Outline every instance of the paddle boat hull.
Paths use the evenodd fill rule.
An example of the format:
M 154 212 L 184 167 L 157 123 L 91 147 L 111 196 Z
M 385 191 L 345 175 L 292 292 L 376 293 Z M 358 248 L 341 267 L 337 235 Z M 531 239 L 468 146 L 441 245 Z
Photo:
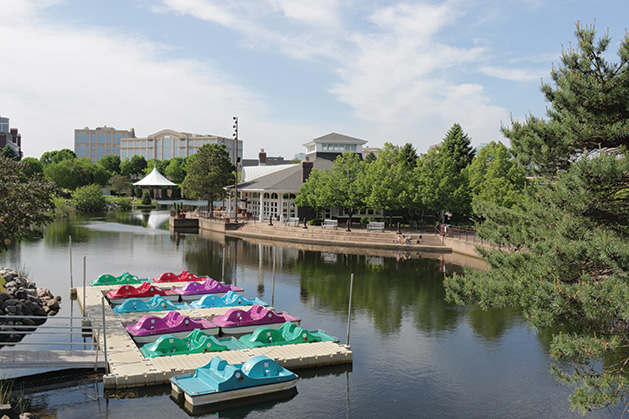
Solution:
M 129 274 L 128 272 L 124 272 L 124 273 L 117 277 L 109 274 L 102 274 L 96 279 L 90 282 L 91 287 L 92 286 L 121 285 L 128 284 L 140 284 L 145 281 L 148 281 L 145 279 L 139 279 L 137 276 Z
M 227 285 L 212 279 L 209 279 L 203 282 L 191 282 L 182 287 L 176 288 L 172 291 L 181 296 L 181 301 L 190 302 L 201 298 L 206 295 L 214 295 L 224 297 L 230 291 L 235 294 L 242 295 L 244 291 L 243 289 L 232 285 Z
M 172 301 L 164 299 L 161 295 L 155 295 L 148 302 L 143 301 L 139 298 L 127 298 L 120 304 L 113 307 L 113 311 L 119 314 L 142 312 L 147 312 L 166 311 L 177 310 L 192 309 L 187 303 L 173 303 Z
M 157 278 L 152 279 L 152 282 L 157 283 L 179 282 L 198 281 L 205 281 L 211 278 L 208 276 L 197 276 L 185 270 L 180 274 L 178 275 L 171 272 L 164 272 Z
M 232 400 L 254 397 L 273 393 L 286 391 L 295 388 L 298 379 L 297 375 L 281 367 L 273 360 L 265 356 L 257 356 L 250 359 L 243 364 L 236 364 L 230 365 L 220 358 L 215 357 L 206 365 L 197 369 L 195 374 L 171 377 L 171 394 L 176 400 L 185 399 L 185 405 L 193 408 L 212 405 Z
M 153 342 L 163 335 L 172 335 L 175 337 L 182 338 L 187 336 L 195 329 L 201 329 L 205 334 L 212 335 L 217 335 L 220 330 L 218 326 L 206 319 L 202 318 L 192 318 L 183 315 L 176 311 L 171 311 L 164 317 L 159 317 L 150 315 L 144 316 L 137 322 L 128 324 L 125 328 L 136 343 L 148 343 Z
M 155 341 L 144 345 L 140 350 L 143 355 L 148 358 L 183 355 L 244 349 L 247 347 L 234 338 L 225 338 L 219 339 L 215 336 L 209 335 L 196 328 L 193 332 L 182 338 L 170 334 L 161 336 Z
M 170 289 L 161 289 L 148 282 L 144 282 L 137 288 L 132 285 L 120 285 L 116 290 L 110 291 L 107 294 L 108 300 L 115 305 L 121 304 L 129 298 L 136 298 L 142 301 L 147 302 L 151 300 L 155 295 L 161 296 L 165 299 L 171 301 L 179 301 L 179 295 L 175 293 Z
M 258 328 L 251 334 L 246 335 L 239 338 L 239 342 L 248 348 L 290 345 L 327 341 L 339 342 L 338 338 L 329 335 L 320 330 L 312 331 L 308 331 L 290 322 L 286 322 L 277 329 L 271 327 L 263 326 Z
M 220 327 L 220 331 L 221 335 L 237 335 L 251 333 L 261 326 L 277 329 L 281 328 L 285 322 L 291 322 L 300 325 L 300 319 L 282 312 L 277 313 L 265 307 L 258 305 L 254 305 L 246 311 L 239 308 L 235 308 L 228 310 L 223 316 L 217 316 L 212 319 L 213 323 Z
M 218 307 L 226 307 L 249 306 L 255 305 L 268 306 L 267 303 L 257 298 L 251 299 L 247 299 L 239 295 L 232 291 L 228 291 L 224 296 L 213 294 L 207 294 L 197 300 L 191 302 L 190 306 L 196 309 Z

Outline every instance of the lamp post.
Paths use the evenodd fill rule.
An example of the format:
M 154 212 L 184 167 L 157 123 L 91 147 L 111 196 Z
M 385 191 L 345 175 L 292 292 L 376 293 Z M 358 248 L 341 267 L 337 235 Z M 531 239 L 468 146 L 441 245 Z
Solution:
M 234 149 L 235 176 L 235 185 L 234 208 L 234 221 L 237 225 L 238 219 L 237 221 L 238 195 L 238 117 L 234 116 L 233 118 L 234 122 L 233 126 L 234 130 L 233 136 L 235 140 Z

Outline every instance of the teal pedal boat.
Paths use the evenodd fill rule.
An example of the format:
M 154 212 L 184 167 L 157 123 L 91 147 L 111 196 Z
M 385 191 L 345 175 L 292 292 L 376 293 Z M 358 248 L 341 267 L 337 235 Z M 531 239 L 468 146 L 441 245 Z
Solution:
M 139 284 L 148 280 L 144 279 L 139 279 L 138 277 L 127 272 L 125 272 L 116 278 L 110 274 L 102 274 L 96 279 L 90 282 L 91 286 L 113 285 L 134 284 Z
M 171 335 L 163 335 L 154 342 L 144 345 L 140 350 L 145 357 L 149 358 L 178 355 L 225 351 L 230 350 L 245 349 L 244 345 L 234 338 L 223 338 L 219 339 L 214 336 L 208 335 L 199 329 L 196 329 L 187 336 L 182 338 Z
M 127 299 L 121 304 L 113 308 L 113 311 L 119 314 L 138 312 L 166 311 L 175 310 L 192 309 L 187 303 L 174 303 L 165 299 L 159 295 L 155 295 L 148 301 L 144 301 L 138 298 L 131 298 Z
M 221 296 L 213 294 L 207 294 L 198 300 L 191 302 L 190 306 L 195 309 L 217 307 L 251 306 L 252 305 L 268 306 L 268 304 L 257 298 L 251 299 L 247 299 L 239 295 L 232 291 L 228 291 L 225 295 Z
M 240 337 L 239 342 L 248 348 L 289 345 L 307 343 L 327 341 L 340 342 L 337 338 L 327 334 L 320 330 L 314 331 L 308 331 L 301 327 L 291 322 L 285 322 L 279 329 L 275 329 L 268 327 L 259 327 L 253 333 Z
M 183 397 L 187 408 L 192 407 L 207 406 L 231 400 L 259 396 L 276 392 L 281 392 L 295 388 L 298 378 L 296 374 L 282 367 L 274 360 L 266 356 L 254 356 L 242 364 L 230 364 L 216 355 L 207 365 L 197 368 L 193 375 L 183 375 L 170 378 L 171 386 L 171 395 L 175 400 L 179 400 Z

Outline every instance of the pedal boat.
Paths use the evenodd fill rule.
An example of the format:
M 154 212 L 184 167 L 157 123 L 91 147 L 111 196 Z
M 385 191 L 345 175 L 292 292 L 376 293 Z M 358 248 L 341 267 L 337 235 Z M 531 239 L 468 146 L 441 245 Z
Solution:
M 268 306 L 267 303 L 257 298 L 251 299 L 247 299 L 237 294 L 232 291 L 228 291 L 224 296 L 219 296 L 215 294 L 207 294 L 198 300 L 190 302 L 190 306 L 195 309 L 205 308 L 220 307 L 249 306 L 254 305 Z
M 107 293 L 107 296 L 110 302 L 115 305 L 123 303 L 127 298 L 137 298 L 143 301 L 148 301 L 156 295 L 160 295 L 165 299 L 172 301 L 179 301 L 179 295 L 175 293 L 170 289 L 161 289 L 148 282 L 144 282 L 137 288 L 132 285 L 121 285 L 114 290 Z
M 218 352 L 230 350 L 245 349 L 245 346 L 236 339 L 232 337 L 219 339 L 217 337 L 209 335 L 198 329 L 196 329 L 188 335 L 182 338 L 177 337 L 169 334 L 160 336 L 155 342 L 149 343 L 143 346 L 140 350 L 145 357 L 150 358 L 166 356 L 214 352 Z
M 192 309 L 187 303 L 174 303 L 165 299 L 159 295 L 155 295 L 147 302 L 144 301 L 138 298 L 128 298 L 121 304 L 113 307 L 113 311 L 120 314 L 139 312 L 143 312 L 166 311 L 175 310 Z
M 128 272 L 125 272 L 119 276 L 115 277 L 110 274 L 102 274 L 96 279 L 90 282 L 90 286 L 116 285 L 133 284 L 139 284 L 147 280 L 139 279 L 137 276 L 129 274 Z
M 159 317 L 151 315 L 144 316 L 137 322 L 128 324 L 125 328 L 136 343 L 148 343 L 156 341 L 160 337 L 167 334 L 179 337 L 184 337 L 188 335 L 195 329 L 201 329 L 205 334 L 216 335 L 219 333 L 219 327 L 205 318 L 193 318 L 183 315 L 176 311 L 171 311 L 164 317 Z
M 264 326 L 275 329 L 279 329 L 285 322 L 292 322 L 299 325 L 300 319 L 282 312 L 276 313 L 269 309 L 259 305 L 253 305 L 248 311 L 238 308 L 229 309 L 224 315 L 213 317 L 212 322 L 221 328 L 220 333 L 229 335 L 240 334 L 246 334 L 254 332 L 258 327 Z
M 242 294 L 245 290 L 232 285 L 226 285 L 213 279 L 209 279 L 203 282 L 188 282 L 185 286 L 176 288 L 172 291 L 181 296 L 182 301 L 186 302 L 190 302 L 198 299 L 205 295 L 211 294 L 219 296 L 224 296 L 230 291 L 237 294 Z
M 275 346 L 309 343 L 315 342 L 330 341 L 338 342 L 338 339 L 319 330 L 315 331 L 308 331 L 290 322 L 286 322 L 278 330 L 267 327 L 259 327 L 251 334 L 240 337 L 239 342 L 248 348 Z
M 178 275 L 171 272 L 167 272 L 163 273 L 157 278 L 151 279 L 155 283 L 181 282 L 198 281 L 205 281 L 211 278 L 208 276 L 202 276 L 200 277 L 185 270 L 180 274 Z
M 170 378 L 171 384 L 171 394 L 177 401 L 183 395 L 185 405 L 195 407 L 206 406 L 226 401 L 256 396 L 293 389 L 296 385 L 298 378 L 296 374 L 280 366 L 273 360 L 265 356 L 254 356 L 242 364 L 230 364 L 216 355 L 206 365 L 196 369 L 194 375 L 183 375 Z

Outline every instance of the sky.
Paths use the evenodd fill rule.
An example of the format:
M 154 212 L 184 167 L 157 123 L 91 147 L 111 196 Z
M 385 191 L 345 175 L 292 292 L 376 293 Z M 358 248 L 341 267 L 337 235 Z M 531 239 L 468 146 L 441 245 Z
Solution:
M 304 142 L 334 132 L 369 141 L 367 147 L 411 143 L 420 154 L 441 141 L 454 122 L 460 124 L 475 146 L 495 140 L 510 145 L 499 129 L 530 114 L 545 117 L 546 103 L 539 89 L 542 81 L 549 82 L 553 64 L 558 65 L 562 49 L 574 44 L 576 22 L 595 26 L 600 36 L 607 31 L 612 38 L 608 58 L 616 63 L 618 47 L 628 28 L 629 4 L 628 0 L 455 0 L 449 1 L 297 0 L 0 0 L 0 116 L 10 118 L 10 125 L 21 133 L 23 155 L 39 158 L 43 152 L 73 147 L 73 129 L 103 126 L 134 130 L 141 138 L 165 129 L 232 138 L 234 116 L 238 117 L 245 158 L 255 158 L 262 147 L 268 155 L 289 158 L 305 151 Z

